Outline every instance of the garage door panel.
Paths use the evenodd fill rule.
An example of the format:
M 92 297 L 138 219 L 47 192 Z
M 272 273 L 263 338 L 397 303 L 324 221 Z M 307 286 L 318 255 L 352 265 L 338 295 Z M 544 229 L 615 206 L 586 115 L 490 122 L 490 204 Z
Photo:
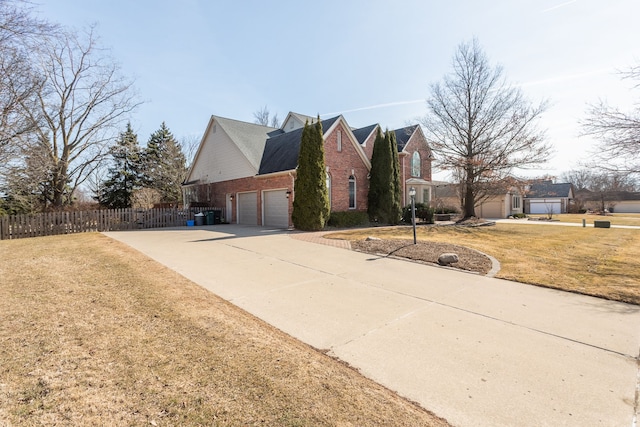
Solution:
M 484 218 L 501 218 L 504 216 L 502 212 L 503 203 L 497 201 L 495 202 L 485 202 L 480 205 L 480 215 Z
M 561 202 L 530 202 L 530 213 L 535 214 L 546 214 L 550 213 L 557 214 L 561 213 Z
M 289 224 L 289 200 L 287 197 L 286 189 L 278 190 L 265 191 L 263 194 L 264 218 L 263 224 L 266 226 L 282 228 L 288 228 Z
M 257 192 L 252 192 L 250 193 L 242 193 L 238 194 L 238 224 L 247 225 L 257 225 Z

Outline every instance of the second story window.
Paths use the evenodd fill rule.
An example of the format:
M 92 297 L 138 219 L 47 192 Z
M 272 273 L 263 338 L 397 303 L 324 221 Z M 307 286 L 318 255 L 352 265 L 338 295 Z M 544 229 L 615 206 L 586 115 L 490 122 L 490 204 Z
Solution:
M 420 177 L 421 175 L 421 161 L 419 151 L 418 153 L 417 151 L 413 153 L 411 163 L 411 175 L 416 177 Z

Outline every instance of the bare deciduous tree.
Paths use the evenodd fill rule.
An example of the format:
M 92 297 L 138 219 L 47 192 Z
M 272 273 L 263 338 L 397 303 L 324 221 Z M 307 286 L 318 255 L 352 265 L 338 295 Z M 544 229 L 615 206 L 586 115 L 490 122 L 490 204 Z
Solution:
M 75 189 L 84 182 L 103 157 L 109 142 L 117 135 L 118 128 L 137 105 L 131 82 L 119 75 L 119 66 L 99 47 L 92 28 L 84 34 L 69 32 L 48 39 L 37 56 L 38 73 L 43 79 L 35 98 L 35 103 L 20 102 L 22 114 L 35 129 L 35 137 L 28 141 L 29 145 L 36 145 L 47 152 L 51 168 L 49 182 L 51 190 L 49 201 L 56 209 L 71 202 L 71 197 Z
M 603 212 L 606 207 L 612 208 L 615 203 L 613 203 L 621 192 L 631 192 L 639 190 L 639 183 L 633 176 L 624 172 L 608 171 L 608 170 L 584 168 L 561 173 L 561 180 L 572 183 L 578 191 L 575 198 L 579 208 L 585 207 L 588 203 L 597 210 Z
M 255 121 L 254 122 L 263 126 L 268 126 L 276 128 L 280 127 L 280 122 L 277 113 L 272 116 L 271 117 L 270 112 L 267 106 L 265 106 L 258 110 L 253 113 Z
M 431 95 L 427 102 L 428 114 L 422 121 L 441 168 L 459 173 L 461 181 L 464 219 L 475 216 L 475 206 L 480 199 L 508 177 L 514 168 L 525 168 L 541 164 L 548 159 L 552 148 L 544 142 L 544 133 L 537 128 L 537 121 L 546 108 L 546 103 L 534 106 L 525 98 L 521 90 L 507 83 L 499 66 L 492 67 L 476 39 L 459 46 L 453 58 L 453 71 L 444 77 L 442 83 L 431 84 Z
M 611 171 L 616 171 L 635 174 L 640 174 L 640 103 L 636 105 L 631 111 L 622 111 L 617 107 L 611 106 L 606 102 L 601 100 L 589 107 L 586 118 L 581 122 L 584 135 L 590 135 L 602 142 L 594 153 L 599 167 Z M 629 79 L 637 81 L 635 88 L 640 87 L 640 65 L 636 65 L 625 72 L 621 73 L 623 79 Z
M 16 155 L 16 139 L 22 137 L 32 129 L 32 124 L 20 114 L 21 104 L 28 102 L 43 80 L 34 72 L 30 55 L 40 45 L 44 38 L 56 34 L 58 27 L 38 19 L 33 16 L 30 2 L 18 0 L 0 0 L 0 163 L 4 166 L 8 165 L 12 157 Z

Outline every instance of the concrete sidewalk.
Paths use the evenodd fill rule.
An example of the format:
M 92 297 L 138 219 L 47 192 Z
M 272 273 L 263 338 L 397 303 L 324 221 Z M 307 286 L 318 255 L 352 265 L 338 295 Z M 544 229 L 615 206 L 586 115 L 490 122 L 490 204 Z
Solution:
M 292 238 L 289 232 L 253 227 L 223 225 L 191 228 L 105 233 L 144 253 L 285 332 L 352 365 L 366 375 L 459 426 L 632 426 L 636 418 L 637 359 L 640 346 L 640 307 L 398 260 L 378 257 Z

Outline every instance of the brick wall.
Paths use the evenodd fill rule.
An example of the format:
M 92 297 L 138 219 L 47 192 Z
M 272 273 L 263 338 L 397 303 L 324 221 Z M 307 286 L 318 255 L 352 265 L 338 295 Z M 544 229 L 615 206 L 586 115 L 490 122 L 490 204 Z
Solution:
M 431 153 L 428 143 L 422 132 L 417 130 L 410 138 L 405 146 L 404 151 L 407 153 L 405 161 L 405 169 L 406 175 L 402 175 L 404 180 L 411 178 L 411 158 L 414 152 L 418 151 L 420 155 L 421 165 L 421 176 L 418 177 L 427 181 L 431 181 L 432 175 L 432 160 L 430 159 Z
M 330 134 L 325 135 L 325 161 L 331 177 L 331 207 L 332 211 L 349 211 L 349 178 L 352 174 L 356 180 L 356 211 L 366 211 L 369 182 L 368 178 L 369 170 L 360 156 L 355 145 L 358 145 L 357 141 L 351 140 L 350 133 L 344 127 L 341 121 Z M 338 151 L 338 137 L 339 133 L 342 135 L 341 151 Z
M 351 132 L 345 128 L 343 122 L 339 122 L 337 126 L 329 133 L 324 135 L 325 139 L 325 162 L 331 177 L 331 211 L 349 211 L 349 178 L 352 174 L 356 180 L 356 211 L 366 211 L 369 185 L 369 170 L 359 153 L 358 143 L 351 136 Z M 197 194 L 198 200 L 206 196 L 211 205 L 223 208 L 226 213 L 227 195 L 231 194 L 237 197 L 237 193 L 257 191 L 257 223 L 262 226 L 262 190 L 287 189 L 293 192 L 295 171 L 293 173 L 259 178 L 249 177 L 195 186 L 190 194 Z M 233 201 L 231 216 L 226 220 L 232 223 L 237 223 L 236 200 Z M 291 216 L 294 196 L 289 198 L 289 217 Z M 341 135 L 341 150 L 338 152 L 338 135 Z M 366 144 L 373 150 L 373 139 Z

